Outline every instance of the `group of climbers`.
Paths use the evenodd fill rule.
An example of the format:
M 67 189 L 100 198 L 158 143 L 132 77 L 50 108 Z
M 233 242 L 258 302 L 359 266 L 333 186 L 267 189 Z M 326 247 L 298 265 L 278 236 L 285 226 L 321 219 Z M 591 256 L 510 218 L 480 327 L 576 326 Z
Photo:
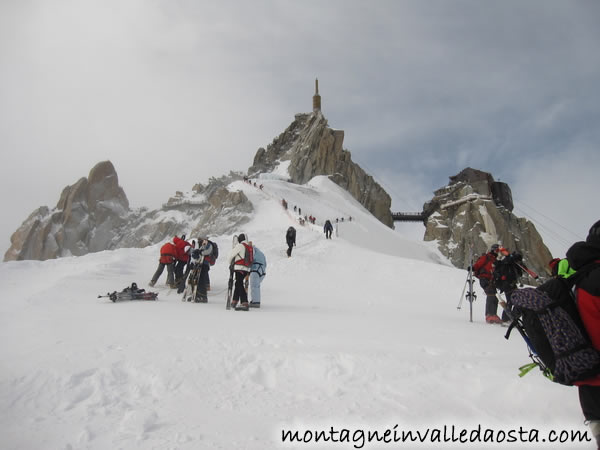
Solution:
M 511 295 L 517 288 L 518 282 L 524 271 L 529 270 L 524 264 L 522 255 L 517 251 L 510 252 L 505 248 L 498 244 L 493 244 L 488 252 L 480 256 L 472 266 L 473 274 L 479 279 L 480 285 L 486 295 L 485 317 L 486 323 L 501 323 L 510 321 L 510 311 L 512 310 Z M 501 303 L 503 310 L 501 319 L 497 314 L 497 310 L 499 302 L 496 294 L 498 291 L 502 293 L 506 296 L 506 301 Z
M 584 335 L 591 348 L 600 353 L 600 221 L 596 221 L 590 229 L 585 241 L 576 242 L 566 251 L 566 258 L 555 258 L 548 262 L 552 277 L 536 289 L 549 297 L 553 309 L 543 314 L 548 315 L 563 304 L 565 313 L 573 304 L 574 314 L 579 317 L 573 323 L 581 323 L 575 334 L 579 336 Z M 514 327 L 517 319 L 523 312 L 523 298 L 520 294 L 525 291 L 519 290 L 519 296 L 513 293 L 517 290 L 517 282 L 523 271 L 531 272 L 523 263 L 521 255 L 516 252 L 510 253 L 498 244 L 494 244 L 487 253 L 478 258 L 471 268 L 474 274 L 479 278 L 480 284 L 486 294 L 486 306 L 485 310 L 486 322 L 494 323 L 511 321 Z M 596 369 L 593 376 L 588 374 L 572 383 L 578 387 L 580 406 L 591 431 L 600 449 L 600 375 Z M 562 346 L 566 345 L 567 322 L 561 322 L 561 330 L 543 329 L 535 332 L 560 340 Z M 496 296 L 497 290 L 506 294 L 507 302 L 502 305 L 505 309 L 501 320 L 497 314 L 498 300 Z M 518 308 L 511 305 L 511 294 L 514 301 L 519 303 Z M 557 358 L 568 355 L 563 350 Z M 535 303 L 536 311 L 541 307 Z M 582 359 L 578 364 L 584 364 Z
M 188 275 L 189 271 L 189 258 L 191 250 L 195 247 L 195 241 L 189 242 L 185 240 L 186 236 L 182 235 L 181 237 L 174 237 L 172 242 L 168 242 L 163 245 L 160 250 L 159 264 L 149 284 L 152 288 L 156 283 L 166 267 L 167 269 L 167 285 L 171 288 L 177 288 L 178 284 L 183 277 Z

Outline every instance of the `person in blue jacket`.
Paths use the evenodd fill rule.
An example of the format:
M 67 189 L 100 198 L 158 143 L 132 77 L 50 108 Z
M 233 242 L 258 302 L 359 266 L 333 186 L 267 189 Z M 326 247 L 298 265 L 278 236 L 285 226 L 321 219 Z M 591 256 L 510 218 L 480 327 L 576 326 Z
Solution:
M 250 293 L 251 301 L 248 306 L 255 308 L 260 308 L 261 296 L 260 288 L 263 280 L 266 275 L 267 262 L 264 253 L 257 247 L 253 244 L 254 253 L 254 257 L 250 272 L 249 282 L 250 286 Z M 252 245 L 252 241 L 248 244 Z

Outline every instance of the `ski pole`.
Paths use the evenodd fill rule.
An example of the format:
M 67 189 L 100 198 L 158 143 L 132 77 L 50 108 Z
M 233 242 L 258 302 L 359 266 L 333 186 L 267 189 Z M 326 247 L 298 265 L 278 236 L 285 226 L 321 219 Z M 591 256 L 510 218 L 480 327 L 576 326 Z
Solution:
M 469 279 L 468 276 L 468 274 L 462 291 L 457 309 L 460 310 L 461 308 L 465 293 L 467 284 L 468 284 Z

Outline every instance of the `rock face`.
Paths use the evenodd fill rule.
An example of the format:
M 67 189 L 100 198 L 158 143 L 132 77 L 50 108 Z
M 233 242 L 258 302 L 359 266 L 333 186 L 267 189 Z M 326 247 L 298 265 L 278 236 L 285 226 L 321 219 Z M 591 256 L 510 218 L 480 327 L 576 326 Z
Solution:
M 253 164 L 248 170 L 248 174 L 254 177 L 261 173 L 271 172 L 283 161 L 291 161 L 288 170 L 291 182 L 302 184 L 318 175 L 327 175 L 337 184 L 345 189 L 379 220 L 388 226 L 393 227 L 391 211 L 391 198 L 383 188 L 361 168 L 351 160 L 351 153 L 343 148 L 344 131 L 328 128 L 328 122 L 319 110 L 309 114 L 297 114 L 290 126 L 265 149 L 260 147 L 255 156 Z
M 142 247 L 164 241 L 185 233 L 189 236 L 196 237 L 232 231 L 249 221 L 249 216 L 254 208 L 242 192 L 230 192 L 225 188 L 230 182 L 243 178 L 241 174 L 233 174 L 210 180 L 207 186 L 197 184 L 189 194 L 178 193 L 159 209 L 150 211 L 144 208 L 133 211 L 129 209 L 129 202 L 123 190 L 118 183 L 118 177 L 112 163 L 106 161 L 98 164 L 90 171 L 89 176 L 64 189 L 55 208 L 41 207 L 34 211 L 11 237 L 11 245 L 4 257 L 4 261 L 33 259 L 44 260 L 73 255 L 78 256 L 93 252 L 128 247 Z
M 512 212 L 513 205 L 510 187 L 506 183 L 495 182 L 491 174 L 469 168 L 450 178 L 450 182 L 447 186 L 437 190 L 433 199 L 424 205 L 424 212 L 429 215 L 426 224 L 425 241 L 437 241 L 439 250 L 457 267 L 466 268 L 470 263 L 469 255 L 471 247 L 475 257 L 488 251 L 492 244 L 499 243 L 510 251 L 518 250 L 523 256 L 525 264 L 541 275 L 550 275 L 548 263 L 552 256 L 533 224 L 525 219 L 516 217 Z
M 97 164 L 90 172 L 88 178 L 82 178 L 74 184 L 64 189 L 56 206 L 53 210 L 43 206 L 35 211 L 11 237 L 11 246 L 5 255 L 4 261 L 12 260 L 31 259 L 43 260 L 70 255 L 78 256 L 114 247 L 115 230 L 124 224 L 129 210 L 129 202 L 124 192 L 118 183 L 118 178 L 113 164 L 108 161 Z
M 230 175 L 210 179 L 207 185 L 198 184 L 193 187 L 192 192 L 185 194 L 179 191 L 157 210 L 149 211 L 132 212 L 127 229 L 121 235 L 118 247 L 142 247 L 171 239 L 176 235 L 186 234 L 190 238 L 206 237 L 233 232 L 249 221 L 254 208 L 242 191 L 230 191 L 225 187 L 231 182 L 242 179 L 244 175 L 237 173 L 230 173 Z

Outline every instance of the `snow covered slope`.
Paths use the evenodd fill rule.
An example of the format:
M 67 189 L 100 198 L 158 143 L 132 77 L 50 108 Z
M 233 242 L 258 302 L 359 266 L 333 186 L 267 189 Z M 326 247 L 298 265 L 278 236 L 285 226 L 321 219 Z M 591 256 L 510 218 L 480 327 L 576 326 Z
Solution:
M 0 427 L 4 449 L 216 449 L 325 448 L 361 448 L 360 433 L 346 443 L 282 444 L 282 430 L 342 430 L 421 430 L 448 427 L 499 430 L 538 428 L 541 440 L 551 430 L 584 430 L 575 389 L 552 384 L 535 371 L 520 380 L 516 368 L 530 360 L 519 336 L 504 340 L 504 328 L 483 323 L 484 293 L 474 302 L 474 323 L 468 322 L 468 303 L 456 310 L 467 273 L 448 266 L 432 248 L 406 240 L 374 219 L 342 191 L 322 177 L 303 187 L 266 179 L 262 191 L 240 181 L 231 187 L 243 189 L 255 205 L 256 215 L 244 230 L 268 257 L 268 274 L 263 284 L 263 308 L 245 313 L 224 310 L 228 274 L 226 259 L 232 236 L 216 236 L 222 254 L 211 272 L 209 304 L 181 303 L 179 295 L 158 283 L 159 301 L 113 303 L 96 295 L 123 288 L 134 281 L 144 286 L 156 268 L 159 246 L 121 250 L 41 262 L 29 261 L 0 264 Z M 285 256 L 284 232 L 294 222 L 293 205 L 321 220 L 345 217 L 337 238 L 325 240 L 321 226 L 297 226 L 298 236 L 292 259 Z M 363 443 L 363 448 L 425 448 L 416 444 Z M 594 448 L 569 441 L 560 448 Z M 517 442 L 512 448 L 550 448 Z M 453 445 L 433 442 L 428 447 L 445 448 Z M 282 209 L 280 198 L 288 200 L 289 211 Z

